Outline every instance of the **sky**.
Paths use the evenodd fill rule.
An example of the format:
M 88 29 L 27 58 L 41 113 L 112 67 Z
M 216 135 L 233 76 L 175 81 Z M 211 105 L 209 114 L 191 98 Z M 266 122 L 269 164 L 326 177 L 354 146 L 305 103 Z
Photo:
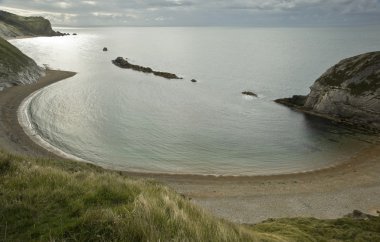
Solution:
M 63 1 L 47 0 L 0 0 L 0 9 L 18 14 L 29 16 L 42 16 L 48 18 L 54 26 L 243 26 L 266 27 L 340 26 L 353 26 L 380 25 L 380 0 L 105 0 L 67 0 Z

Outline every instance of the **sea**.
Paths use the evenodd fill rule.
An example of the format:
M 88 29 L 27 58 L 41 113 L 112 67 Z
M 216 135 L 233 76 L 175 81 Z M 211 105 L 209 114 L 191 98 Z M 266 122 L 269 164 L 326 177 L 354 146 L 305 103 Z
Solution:
M 278 104 L 272 100 L 299 94 L 307 94 L 314 81 L 330 67 L 342 59 L 363 53 L 380 50 L 380 25 L 367 27 L 293 28 L 185 27 L 121 27 L 87 28 L 58 28 L 60 32 L 78 33 L 70 36 L 17 39 L 10 41 L 39 64 L 54 69 L 78 72 L 75 76 L 41 89 L 26 100 L 20 111 L 27 116 L 22 125 L 40 140 L 40 145 L 60 154 L 107 168 L 132 172 L 228 176 L 250 176 L 297 173 L 327 168 L 342 163 L 371 145 L 371 137 L 363 133 L 340 126 L 335 123 L 301 113 Z M 127 58 L 129 62 L 161 71 L 175 73 L 184 79 L 173 80 L 117 67 L 110 62 L 120 56 Z M 257 97 L 242 96 L 243 90 L 257 93 Z

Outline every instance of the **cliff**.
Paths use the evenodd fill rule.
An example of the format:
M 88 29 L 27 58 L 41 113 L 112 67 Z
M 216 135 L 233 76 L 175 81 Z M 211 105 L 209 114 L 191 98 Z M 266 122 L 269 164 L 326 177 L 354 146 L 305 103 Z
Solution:
M 22 36 L 59 36 L 63 35 L 62 33 L 53 31 L 50 22 L 46 19 L 42 17 L 24 17 L 7 12 L 0 10 L 0 37 L 7 38 L 12 38 Z
M 306 96 L 295 96 L 288 98 L 276 100 L 276 102 L 290 106 L 306 112 L 342 122 L 351 124 L 359 127 L 372 129 L 376 131 L 380 131 L 380 52 L 371 52 L 349 58 L 343 60 L 329 69 L 319 78 L 315 82 L 311 87 L 311 92 Z
M 0 91 L 7 87 L 24 84 L 29 84 L 37 81 L 44 73 L 43 69 L 38 66 L 32 59 L 25 55 L 19 50 L 8 42 L 0 37 Z

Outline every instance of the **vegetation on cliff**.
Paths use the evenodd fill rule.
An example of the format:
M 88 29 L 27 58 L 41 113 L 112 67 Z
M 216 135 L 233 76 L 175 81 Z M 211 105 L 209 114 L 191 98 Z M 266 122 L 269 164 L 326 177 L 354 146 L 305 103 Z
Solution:
M 380 52 L 372 52 L 357 56 L 356 56 L 342 60 L 331 68 L 323 75 L 318 79 L 315 82 L 325 86 L 331 87 L 344 88 L 349 88 L 351 93 L 358 96 L 367 92 L 374 92 L 380 88 Z
M 329 240 L 340 241 L 380 241 L 380 217 L 373 217 L 363 220 L 348 218 L 333 220 L 321 220 L 304 218 L 269 220 L 254 226 L 233 224 L 216 218 L 192 204 L 189 200 L 157 182 L 130 178 L 118 172 L 109 171 L 87 164 L 70 161 L 61 161 L 14 156 L 0 151 L 0 212 L 0 239 L 6 241 L 325 241 Z

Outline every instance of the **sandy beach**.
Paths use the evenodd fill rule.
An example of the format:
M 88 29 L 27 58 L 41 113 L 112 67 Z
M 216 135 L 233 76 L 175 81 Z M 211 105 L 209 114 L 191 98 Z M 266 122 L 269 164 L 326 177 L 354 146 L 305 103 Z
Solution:
M 67 71 L 47 70 L 45 75 L 36 83 L 29 85 L 24 85 L 8 88 L 0 92 L 0 147 L 5 150 L 11 153 L 39 157 L 57 157 L 56 155 L 51 153 L 34 143 L 24 132 L 18 121 L 17 114 L 18 108 L 24 99 L 37 90 L 56 82 L 66 79 L 75 75 L 76 73 Z
M 246 177 L 223 177 L 201 176 L 162 175 L 126 173 L 131 176 L 156 179 L 168 185 L 180 193 L 188 197 L 195 203 L 219 217 L 241 223 L 256 223 L 269 218 L 294 217 L 337 218 L 349 213 L 356 209 L 369 213 L 376 214 L 380 207 L 380 145 L 374 145 L 358 153 L 340 165 L 331 168 L 310 172 L 285 175 Z M 58 158 L 55 154 L 50 153 L 32 141 L 24 132 L 17 119 L 17 110 L 22 101 L 33 92 L 48 85 L 75 75 L 73 72 L 57 71 L 49 70 L 45 76 L 38 82 L 34 84 L 9 88 L 0 93 L 0 147 L 11 153 L 40 157 L 49 157 Z

